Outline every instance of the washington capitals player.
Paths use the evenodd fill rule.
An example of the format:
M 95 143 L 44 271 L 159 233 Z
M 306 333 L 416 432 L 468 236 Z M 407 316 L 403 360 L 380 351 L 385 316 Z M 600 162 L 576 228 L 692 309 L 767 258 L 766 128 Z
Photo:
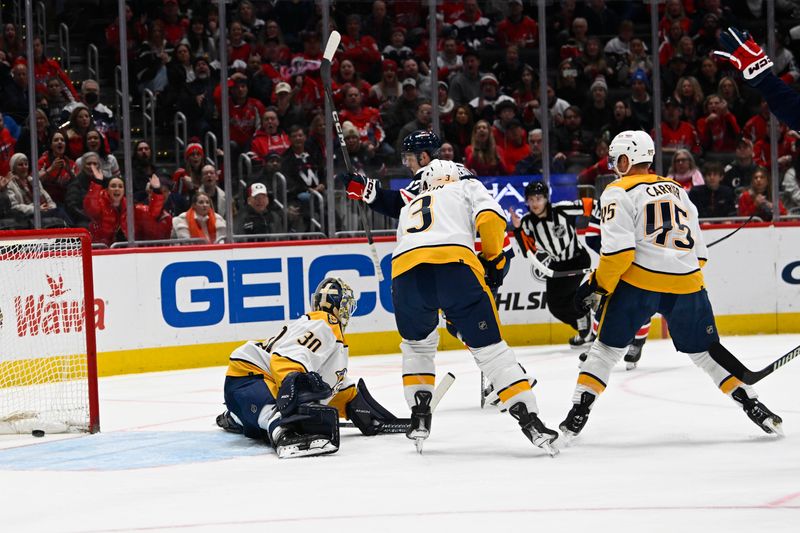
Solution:
M 558 434 L 547 428 L 538 417 L 538 406 L 527 375 L 517 361 L 514 353 L 500 336 L 498 314 L 485 280 L 501 279 L 507 258 L 502 254 L 507 223 L 502 210 L 479 180 L 461 180 L 456 163 L 436 159 L 422 169 L 420 183 L 420 194 L 400 212 L 397 234 L 398 243 L 392 257 L 392 294 L 397 328 L 402 338 L 403 380 L 406 399 L 412 409 L 411 426 L 407 436 L 419 444 L 430 434 L 431 404 L 435 372 L 434 358 L 438 343 L 438 311 L 443 310 L 460 334 L 481 370 L 490 381 L 503 405 L 519 423 L 524 434 L 536 445 L 555 455 L 558 451 L 552 444 Z M 482 251 L 477 257 L 472 248 L 476 231 L 482 236 Z
M 666 318 L 675 349 L 685 353 L 712 378 L 721 391 L 737 402 L 752 421 L 767 433 L 782 434 L 780 418 L 759 402 L 755 390 L 731 375 L 711 358 L 709 351 L 722 350 L 701 270 L 707 258 L 707 250 L 699 227 L 697 211 L 683 188 L 673 180 L 647 173 L 655 154 L 654 142 L 646 132 L 629 130 L 620 133 L 613 139 L 609 148 L 609 165 L 620 178 L 607 186 L 601 197 L 601 255 L 598 268 L 578 290 L 575 305 L 584 310 L 595 304 L 600 316 L 598 335 L 581 369 L 573 397 L 573 407 L 559 427 L 568 441 L 580 433 L 597 398 L 606 388 L 612 367 L 624 356 L 637 330 L 658 311 Z
M 232 352 L 226 375 L 224 393 L 227 410 L 217 417 L 217 424 L 225 430 L 257 439 L 264 439 L 274 447 L 279 458 L 320 455 L 337 452 L 339 445 L 338 417 L 348 417 L 365 436 L 380 433 L 383 423 L 395 421 L 395 417 L 373 399 L 361 379 L 356 385 L 347 374 L 348 354 L 344 331 L 356 306 L 352 289 L 339 278 L 326 278 L 321 282 L 312 296 L 310 312 L 284 326 L 278 334 L 262 342 L 249 341 Z

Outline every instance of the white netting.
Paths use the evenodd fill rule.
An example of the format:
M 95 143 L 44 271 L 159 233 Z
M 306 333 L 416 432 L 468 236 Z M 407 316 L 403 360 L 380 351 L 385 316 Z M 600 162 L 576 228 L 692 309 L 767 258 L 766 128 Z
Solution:
M 89 393 L 83 271 L 80 237 L 39 238 L 33 237 L 3 239 L 0 232 L 0 433 L 20 433 L 40 429 L 48 432 L 89 431 Z

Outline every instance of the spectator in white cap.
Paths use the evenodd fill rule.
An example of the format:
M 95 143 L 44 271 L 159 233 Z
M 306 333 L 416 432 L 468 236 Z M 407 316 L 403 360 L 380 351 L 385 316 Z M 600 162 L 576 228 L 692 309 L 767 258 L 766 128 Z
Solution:
M 302 125 L 306 122 L 304 113 L 300 107 L 293 102 L 294 93 L 290 84 L 286 82 L 278 82 L 275 87 L 275 109 L 282 127 L 286 132 L 293 125 Z
M 286 232 L 281 211 L 270 199 L 266 185 L 255 181 L 249 188 L 246 205 L 236 218 L 235 229 L 235 235 L 260 235 Z
M 499 94 L 499 83 L 496 77 L 492 73 L 487 73 L 480 77 L 480 95 L 469 102 L 476 120 L 485 120 L 491 124 L 495 118 L 495 106 L 504 101 L 510 101 L 516 105 L 513 99 L 509 96 Z

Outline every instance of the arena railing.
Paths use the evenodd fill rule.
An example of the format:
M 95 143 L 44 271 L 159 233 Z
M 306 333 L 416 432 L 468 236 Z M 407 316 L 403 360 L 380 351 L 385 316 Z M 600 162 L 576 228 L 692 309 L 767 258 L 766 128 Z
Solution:
M 181 112 L 179 111 L 174 114 L 174 135 L 175 159 L 176 167 L 181 167 L 181 157 L 185 150 L 188 140 L 187 121 L 186 116 Z
M 47 17 L 47 11 L 45 1 L 40 1 L 36 3 L 36 8 L 34 11 L 35 20 L 34 25 L 36 32 L 41 38 L 44 50 L 47 50 L 47 29 L 46 25 Z M 21 33 L 23 26 L 22 16 L 17 26 L 17 31 Z M 11 2 L 15 5 L 19 4 L 24 5 L 24 2 Z
M 69 74 L 71 74 L 70 36 L 70 30 L 66 23 L 62 23 L 59 25 L 58 38 L 58 50 L 61 60 L 61 67 Z M 43 44 L 46 50 L 46 44 L 43 38 Z M 43 2 L 39 3 L 43 5 Z
M 142 127 L 143 137 L 150 145 L 152 162 L 155 163 L 157 150 L 156 143 L 156 97 L 150 89 L 144 89 L 142 93 Z
M 99 61 L 99 51 L 96 45 L 90 43 L 87 48 L 87 66 L 88 78 L 96 81 L 99 87 L 100 82 Z
M 165 246 L 163 245 L 187 245 L 208 244 L 206 240 L 201 238 L 190 238 L 186 239 L 170 239 L 148 240 L 127 242 L 129 241 L 115 242 L 109 248 L 114 249 L 136 247 Z
M 206 157 L 207 163 L 213 165 L 219 170 L 218 159 L 218 143 L 217 136 L 213 132 L 209 131 L 205 135 L 204 142 L 204 146 Z
M 309 240 L 326 239 L 329 237 L 325 234 L 320 232 L 303 232 L 301 233 L 286 233 L 264 234 L 254 234 L 250 235 L 238 234 L 232 234 L 232 242 L 264 242 L 273 241 L 296 240 Z

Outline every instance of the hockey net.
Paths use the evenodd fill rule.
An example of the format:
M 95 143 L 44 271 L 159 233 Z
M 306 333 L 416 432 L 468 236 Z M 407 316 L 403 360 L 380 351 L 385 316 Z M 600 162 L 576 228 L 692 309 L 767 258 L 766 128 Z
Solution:
M 82 230 L 43 230 L 39 231 L 0 232 L 0 355 L 0 434 L 23 433 L 39 430 L 47 432 L 94 432 L 99 430 L 99 421 L 91 260 L 91 243 L 88 233 Z

